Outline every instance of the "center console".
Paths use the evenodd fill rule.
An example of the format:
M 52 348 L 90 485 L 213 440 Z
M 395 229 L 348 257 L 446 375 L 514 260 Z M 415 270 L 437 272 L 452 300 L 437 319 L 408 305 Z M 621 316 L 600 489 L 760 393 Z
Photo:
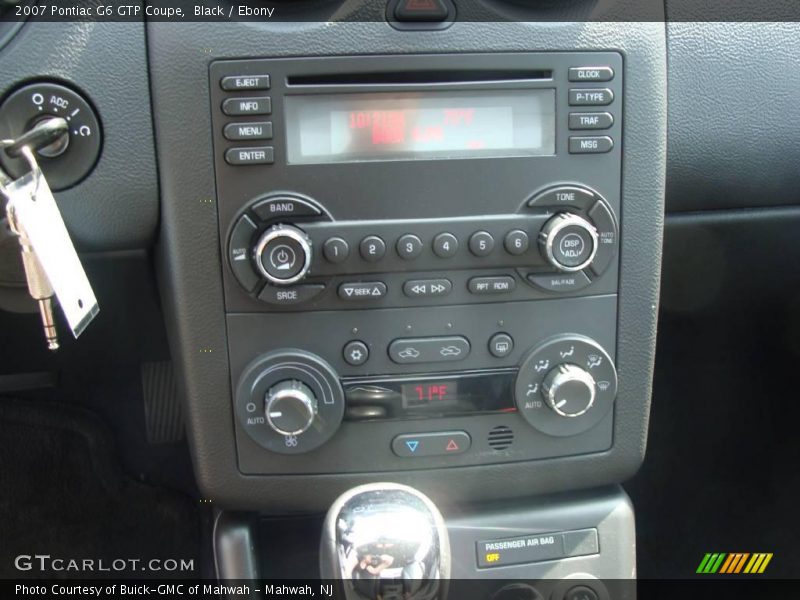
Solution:
M 563 52 L 231 60 L 214 61 L 209 69 L 221 248 L 239 470 L 247 474 L 382 472 L 494 464 L 602 452 L 612 446 L 614 402 L 617 394 L 616 351 L 619 238 L 625 227 L 621 203 L 624 65 L 617 52 Z
M 450 521 L 454 507 L 567 493 L 617 484 L 634 474 L 644 455 L 654 352 L 663 208 L 666 121 L 665 38 L 661 23 L 459 22 L 438 30 L 396 30 L 381 17 L 376 21 L 340 23 L 268 23 L 186 24 L 147 23 L 161 195 L 161 233 L 157 258 L 171 345 L 186 398 L 184 414 L 201 492 L 220 507 L 272 514 L 321 513 L 346 489 L 379 481 L 410 485 L 432 498 Z M 559 523 L 553 533 L 599 527 L 594 518 Z

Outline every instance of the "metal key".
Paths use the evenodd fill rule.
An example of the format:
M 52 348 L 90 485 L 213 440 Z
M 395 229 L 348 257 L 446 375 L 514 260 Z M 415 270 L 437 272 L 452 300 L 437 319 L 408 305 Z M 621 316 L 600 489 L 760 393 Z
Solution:
M 54 288 L 31 241 L 25 228 L 18 217 L 10 196 L 6 206 L 6 212 L 9 229 L 18 236 L 26 279 L 30 295 L 37 302 L 47 343 L 50 350 L 57 350 L 59 345 L 53 312 L 53 304 Z M 11 155 L 24 157 L 28 163 L 36 182 L 30 198 L 35 201 L 40 185 L 41 174 L 33 153 L 36 150 L 47 146 L 60 138 L 66 130 L 66 121 L 59 117 L 53 117 L 40 121 L 30 130 L 15 140 L 0 140 L 0 151 L 4 150 Z M 0 192 L 5 196 L 12 181 L 0 169 Z
M 52 286 L 35 252 L 30 244 L 27 234 L 24 229 L 17 221 L 12 204 L 8 203 L 6 209 L 9 227 L 18 237 L 29 292 L 32 298 L 37 302 L 41 318 L 46 341 L 50 350 L 57 350 L 59 346 L 58 337 L 54 319 L 52 298 L 54 293 Z

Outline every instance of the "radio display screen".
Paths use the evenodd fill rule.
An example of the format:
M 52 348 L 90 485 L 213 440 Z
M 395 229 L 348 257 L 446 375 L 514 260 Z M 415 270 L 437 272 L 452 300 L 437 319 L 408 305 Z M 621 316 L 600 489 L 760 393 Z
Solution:
M 555 89 L 520 89 L 516 90 L 498 90 L 360 93 L 320 95 L 288 95 L 284 97 L 287 135 L 287 160 L 289 164 L 312 164 L 368 161 L 553 155 L 555 151 Z

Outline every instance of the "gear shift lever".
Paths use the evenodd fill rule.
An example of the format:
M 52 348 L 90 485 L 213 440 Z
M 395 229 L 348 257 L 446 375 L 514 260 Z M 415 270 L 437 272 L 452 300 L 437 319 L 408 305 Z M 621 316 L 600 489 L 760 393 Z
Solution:
M 323 528 L 320 557 L 322 577 L 326 579 L 342 579 L 347 600 L 444 600 L 450 569 L 450 551 L 448 534 L 441 514 L 429 498 L 411 487 L 390 483 L 376 483 L 353 488 L 339 497 L 328 511 Z

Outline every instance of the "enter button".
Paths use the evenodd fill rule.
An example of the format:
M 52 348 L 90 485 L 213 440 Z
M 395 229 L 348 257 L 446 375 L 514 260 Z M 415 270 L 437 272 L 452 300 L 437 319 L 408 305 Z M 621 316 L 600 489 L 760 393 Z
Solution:
M 460 454 L 468 450 L 471 445 L 471 438 L 465 431 L 450 431 L 448 432 L 432 432 L 413 434 L 401 434 L 394 438 L 391 445 L 393 452 L 399 457 L 425 457 L 452 454 Z

